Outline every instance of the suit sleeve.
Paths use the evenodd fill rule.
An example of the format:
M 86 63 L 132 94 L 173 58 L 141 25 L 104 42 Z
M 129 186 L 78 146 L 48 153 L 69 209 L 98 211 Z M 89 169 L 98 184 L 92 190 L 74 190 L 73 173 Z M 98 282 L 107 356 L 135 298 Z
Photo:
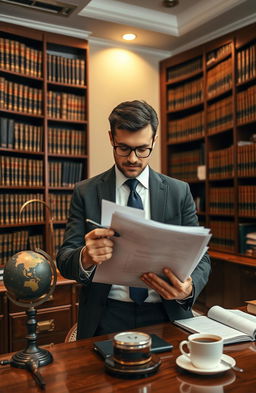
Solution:
M 73 194 L 70 207 L 69 217 L 65 232 L 63 244 L 60 248 L 56 258 L 57 266 L 61 274 L 66 278 L 75 280 L 82 283 L 86 283 L 89 279 L 85 275 L 81 275 L 79 260 L 81 251 L 85 244 L 84 239 L 86 231 L 85 224 L 86 210 L 84 205 L 84 201 L 81 196 L 80 191 L 78 187 L 76 187 Z
M 188 302 L 184 306 L 191 308 L 195 302 L 200 293 L 207 283 L 210 272 L 211 270 L 209 253 L 205 253 L 205 254 L 200 261 L 195 269 L 191 275 L 193 282 L 194 290 L 194 294 L 193 298 L 188 300 Z M 182 225 L 187 226 L 193 226 L 198 225 L 198 219 L 196 214 L 195 205 L 192 195 L 189 188 L 188 184 L 186 184 L 186 192 L 185 197 L 182 208 Z

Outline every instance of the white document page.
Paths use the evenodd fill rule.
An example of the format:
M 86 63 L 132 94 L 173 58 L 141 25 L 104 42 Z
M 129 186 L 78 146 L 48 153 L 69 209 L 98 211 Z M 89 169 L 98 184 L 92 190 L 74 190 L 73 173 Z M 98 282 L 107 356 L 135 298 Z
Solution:
M 110 226 L 111 224 L 112 216 L 114 212 L 119 212 L 133 215 L 139 217 L 145 217 L 145 211 L 141 209 L 137 209 L 137 208 L 119 205 L 113 202 L 102 199 L 102 213 L 101 224 L 104 226 Z
M 97 267 L 93 280 L 97 282 L 121 285 L 147 287 L 140 279 L 141 274 L 145 272 L 154 272 L 161 275 L 163 267 L 170 267 L 174 273 L 182 281 L 186 280 L 190 275 L 207 249 L 206 247 L 211 235 L 209 235 L 207 229 L 205 234 L 200 227 L 199 232 L 197 227 L 184 227 L 164 224 L 138 217 L 138 209 L 136 209 L 136 216 L 133 216 L 118 212 L 113 213 L 112 218 L 111 227 L 120 234 L 120 238 L 113 238 L 115 245 L 113 255 L 111 259 Z M 189 228 L 189 233 L 186 232 L 186 228 Z M 183 232 L 179 229 L 183 227 Z

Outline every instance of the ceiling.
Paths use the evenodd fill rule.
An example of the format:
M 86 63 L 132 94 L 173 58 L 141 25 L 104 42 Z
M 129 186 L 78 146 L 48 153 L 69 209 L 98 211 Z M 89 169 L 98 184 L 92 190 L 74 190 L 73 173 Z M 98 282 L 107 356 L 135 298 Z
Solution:
M 23 24 L 43 30 L 48 28 L 53 31 L 53 24 L 55 32 L 84 37 L 92 41 L 113 41 L 117 44 L 124 44 L 122 34 L 133 31 L 137 36 L 137 40 L 125 44 L 137 47 L 151 49 L 173 53 L 201 43 L 241 27 L 256 21 L 256 0 L 180 0 L 179 4 L 172 8 L 163 7 L 161 0 L 59 0 L 63 3 L 68 3 L 76 6 L 75 10 L 67 17 L 55 15 L 21 6 L 5 3 L 0 1 L 0 20 L 19 24 Z

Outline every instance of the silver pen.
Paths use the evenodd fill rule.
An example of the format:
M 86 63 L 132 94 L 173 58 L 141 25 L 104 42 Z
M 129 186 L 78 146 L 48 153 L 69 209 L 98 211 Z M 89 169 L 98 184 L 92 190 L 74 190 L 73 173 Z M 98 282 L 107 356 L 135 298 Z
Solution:
M 93 226 L 97 228 L 99 228 L 108 229 L 109 227 L 104 226 L 92 220 L 87 218 L 86 221 L 87 222 Z M 118 232 L 114 231 L 114 236 L 116 237 L 120 237 L 120 234 Z

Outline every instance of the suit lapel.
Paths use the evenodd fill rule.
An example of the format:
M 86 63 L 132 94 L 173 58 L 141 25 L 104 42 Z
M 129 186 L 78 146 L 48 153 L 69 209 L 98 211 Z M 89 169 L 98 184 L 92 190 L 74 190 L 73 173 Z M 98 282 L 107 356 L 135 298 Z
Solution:
M 99 211 L 101 211 L 101 203 L 102 199 L 104 199 L 110 201 L 115 202 L 116 198 L 116 195 L 115 184 L 116 186 L 115 171 L 113 166 L 109 171 L 107 171 L 101 179 L 97 186 L 98 199 L 99 203 Z
M 167 196 L 166 189 L 166 185 L 158 174 L 150 168 L 149 169 L 149 183 L 150 197 L 150 201 L 151 219 L 156 221 L 163 222 L 164 222 L 165 213 L 166 207 Z
M 160 222 L 164 222 L 166 208 L 167 196 L 167 186 L 158 173 L 149 168 L 149 179 L 150 201 L 151 219 Z M 102 199 L 110 201 L 115 202 L 116 198 L 116 192 L 115 188 L 116 184 L 115 172 L 114 165 L 109 171 L 105 172 L 97 186 L 98 199 L 99 203 L 99 211 L 101 211 L 101 203 Z

